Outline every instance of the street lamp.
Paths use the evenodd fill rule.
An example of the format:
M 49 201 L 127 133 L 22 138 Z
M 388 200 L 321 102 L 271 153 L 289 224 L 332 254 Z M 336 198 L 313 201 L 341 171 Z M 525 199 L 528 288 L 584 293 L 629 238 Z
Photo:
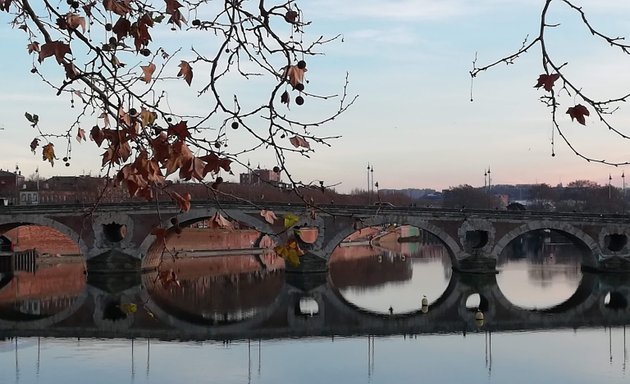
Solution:
M 19 176 L 18 178 L 19 172 L 19 167 L 16 163 L 15 172 L 15 192 L 16 190 L 15 196 L 15 200 L 14 204 L 17 205 L 19 205 Z
M 488 190 L 490 190 L 491 186 L 491 171 L 489 166 L 487 171 L 488 179 Z
M 367 195 L 368 205 L 369 205 L 371 201 L 370 190 L 371 186 L 370 179 L 370 173 L 371 167 L 369 163 L 368 162 L 367 169 Z
M 612 178 L 610 173 L 609 176 L 609 182 L 608 187 L 609 197 L 609 201 L 611 198 L 611 182 Z

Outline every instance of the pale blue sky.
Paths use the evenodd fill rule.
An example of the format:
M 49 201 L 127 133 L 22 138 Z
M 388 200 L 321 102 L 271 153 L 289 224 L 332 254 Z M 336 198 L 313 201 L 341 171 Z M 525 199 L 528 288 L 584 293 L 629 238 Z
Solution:
M 321 147 L 310 159 L 292 158 L 289 165 L 293 174 L 306 181 L 323 179 L 329 184 L 342 182 L 337 189 L 346 192 L 354 188 L 366 188 L 367 162 L 375 166 L 374 179 L 383 188 L 445 188 L 461 184 L 484 185 L 483 170 L 490 165 L 494 183 L 566 183 L 582 177 L 606 184 L 610 172 L 614 183 L 621 186 L 621 169 L 586 163 L 573 155 L 563 143 L 556 141 L 556 156 L 552 159 L 550 142 L 551 124 L 547 110 L 537 99 L 544 92 L 533 88 L 541 69 L 538 51 L 533 51 L 510 67 L 501 66 L 479 76 L 474 83 L 475 102 L 471 103 L 469 70 L 476 51 L 479 65 L 488 63 L 518 48 L 525 36 L 536 34 L 542 0 L 441 0 L 353 1 L 307 0 L 301 5 L 313 25 L 307 31 L 307 36 L 343 34 L 344 39 L 327 46 L 325 57 L 309 60 L 308 84 L 324 93 L 335 93 L 341 86 L 347 70 L 350 74 L 350 92 L 360 95 L 356 105 L 341 118 L 321 129 L 321 133 L 343 135 L 329 148 Z M 24 174 L 29 175 L 39 166 L 41 175 L 92 173 L 98 174 L 101 160 L 94 155 L 103 152 L 91 142 L 73 145 L 73 161 L 69 168 L 58 162 L 53 169 L 27 148 L 35 133 L 23 116 L 26 111 L 38 113 L 45 129 L 61 131 L 73 121 L 74 116 L 67 100 L 58 98 L 29 72 L 32 58 L 26 54 L 24 32 L 8 28 L 6 14 L 0 14 L 0 45 L 7 60 L 0 60 L 0 126 L 5 128 L 0 134 L 0 169 L 14 169 L 17 163 Z M 626 57 L 597 43 L 578 24 L 567 18 L 559 1 L 553 14 L 562 25 L 550 36 L 549 47 L 569 62 L 568 71 L 578 77 L 586 90 L 613 97 L 630 88 Z M 630 160 L 626 143 L 610 135 L 591 118 L 585 127 L 570 123 L 568 115 L 560 113 L 560 123 L 580 150 L 591 156 L 615 160 Z M 628 31 L 630 2 L 623 0 L 580 1 L 596 25 L 616 36 Z M 325 106 L 306 100 L 310 107 L 290 112 L 307 115 L 336 107 L 336 100 Z M 248 156 L 251 163 L 267 167 L 275 165 L 270 152 Z M 622 130 L 630 121 L 630 114 L 622 109 L 615 117 Z M 64 157 L 62 141 L 57 143 L 58 158 Z M 563 113 L 572 101 L 564 99 L 560 108 Z M 45 62 L 44 69 L 57 70 L 54 64 Z M 190 102 L 191 108 L 201 106 L 201 102 Z

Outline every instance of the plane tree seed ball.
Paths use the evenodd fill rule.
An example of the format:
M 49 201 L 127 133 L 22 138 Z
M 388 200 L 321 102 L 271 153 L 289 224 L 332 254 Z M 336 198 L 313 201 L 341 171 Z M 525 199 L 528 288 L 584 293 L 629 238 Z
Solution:
M 235 121 L 231 123 L 231 128 L 234 129 L 238 129 L 239 125 L 240 124 L 236 121 Z
M 304 98 L 301 96 L 297 96 L 295 100 L 296 104 L 299 105 L 303 105 L 304 103 Z

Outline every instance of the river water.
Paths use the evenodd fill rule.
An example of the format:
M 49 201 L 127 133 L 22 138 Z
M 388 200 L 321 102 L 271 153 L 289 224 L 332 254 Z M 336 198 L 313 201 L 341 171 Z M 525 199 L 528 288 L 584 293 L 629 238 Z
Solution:
M 496 276 L 463 276 L 453 271 L 447 249 L 430 237 L 418 242 L 381 242 L 371 246 L 359 243 L 342 244 L 332 256 L 328 274 L 318 280 L 295 284 L 268 254 L 262 256 L 271 267 L 263 271 L 251 256 L 191 258 L 165 265 L 167 273 L 147 275 L 135 279 L 103 280 L 84 275 L 81 261 L 40 264 L 35 272 L 23 271 L 2 275 L 0 297 L 0 383 L 299 383 L 598 383 L 627 383 L 626 324 L 630 323 L 628 305 L 630 286 L 625 277 L 591 275 L 580 270 L 581 254 L 570 240 L 543 231 L 517 240 L 499 257 Z M 478 313 L 484 314 L 483 322 L 474 322 Z

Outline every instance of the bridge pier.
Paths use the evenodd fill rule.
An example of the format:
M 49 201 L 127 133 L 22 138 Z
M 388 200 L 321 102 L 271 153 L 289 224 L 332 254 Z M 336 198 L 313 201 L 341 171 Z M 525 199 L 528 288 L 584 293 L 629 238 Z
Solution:
M 630 255 L 624 255 L 602 256 L 600 255 L 598 264 L 582 264 L 582 270 L 587 272 L 608 273 L 630 274 Z
M 106 273 L 140 273 L 141 269 L 141 260 L 118 250 L 113 249 L 91 258 L 86 261 L 87 270 L 88 274 L 95 273 L 99 274 Z
M 470 256 L 459 260 L 453 266 L 453 270 L 463 273 L 492 274 L 498 273 L 496 267 L 497 259 L 478 254 L 474 254 Z
M 296 266 L 291 265 L 290 263 L 286 263 L 286 272 L 291 273 L 305 274 L 314 273 L 326 273 L 328 270 L 328 261 L 308 251 L 300 257 L 300 264 Z

